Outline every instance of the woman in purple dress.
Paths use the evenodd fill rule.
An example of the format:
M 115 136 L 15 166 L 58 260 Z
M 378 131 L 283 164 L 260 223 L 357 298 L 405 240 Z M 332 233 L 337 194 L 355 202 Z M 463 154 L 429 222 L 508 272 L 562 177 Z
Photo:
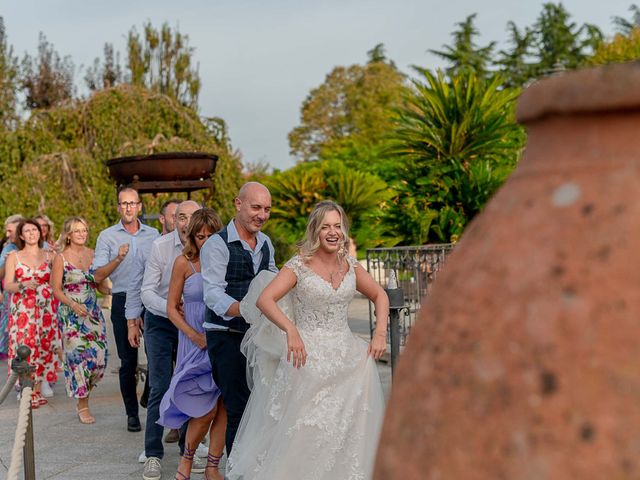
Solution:
M 188 421 L 184 450 L 176 475 L 177 480 L 189 479 L 194 455 L 197 447 L 209 430 L 210 436 L 208 460 L 204 476 L 205 480 L 223 480 L 217 466 L 223 453 L 226 424 L 226 413 L 221 400 L 219 390 L 213 381 L 211 364 L 207 353 L 205 333 L 202 326 L 205 315 L 205 306 L 203 298 L 203 283 L 200 271 L 199 253 L 202 246 L 209 237 L 222 228 L 222 224 L 215 210 L 204 208 L 194 213 L 189 224 L 187 241 L 182 255 L 178 257 L 174 263 L 167 301 L 167 309 L 168 317 L 180 331 L 176 365 L 170 387 L 161 402 L 159 424 L 169 428 L 178 429 Z M 179 308 L 182 296 L 183 301 L 182 314 Z

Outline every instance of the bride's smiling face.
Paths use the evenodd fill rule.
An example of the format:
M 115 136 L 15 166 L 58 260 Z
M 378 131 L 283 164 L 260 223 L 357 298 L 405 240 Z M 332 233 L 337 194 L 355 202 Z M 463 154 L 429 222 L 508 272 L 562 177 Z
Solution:
M 333 210 L 326 213 L 321 225 L 319 234 L 320 248 L 326 252 L 330 253 L 337 252 L 344 242 L 344 235 L 342 231 L 342 224 L 341 217 L 338 211 Z

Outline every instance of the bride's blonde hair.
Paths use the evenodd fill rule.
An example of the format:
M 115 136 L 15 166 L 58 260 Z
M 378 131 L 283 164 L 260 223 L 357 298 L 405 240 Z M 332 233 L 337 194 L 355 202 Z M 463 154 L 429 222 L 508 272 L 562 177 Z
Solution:
M 334 201 L 328 200 L 324 200 L 315 205 L 308 219 L 305 235 L 301 241 L 297 244 L 301 256 L 304 260 L 308 260 L 320 247 L 320 241 L 319 237 L 323 221 L 327 213 L 333 211 L 337 211 L 340 216 L 341 222 L 341 231 L 343 235 L 342 241 L 338 251 L 338 255 L 340 260 L 346 257 L 349 250 L 350 241 L 349 238 L 349 225 L 347 217 L 342 207 Z

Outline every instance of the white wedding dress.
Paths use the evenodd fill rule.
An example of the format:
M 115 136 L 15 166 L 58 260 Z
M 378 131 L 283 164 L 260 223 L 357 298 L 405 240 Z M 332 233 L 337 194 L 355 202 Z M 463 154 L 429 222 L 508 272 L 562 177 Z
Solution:
M 371 477 L 384 409 L 384 398 L 375 362 L 367 353 L 368 344 L 350 331 L 347 322 L 347 308 L 354 295 L 356 283 L 355 268 L 363 268 L 353 259 L 349 257 L 349 270 L 340 286 L 336 289 L 305 265 L 298 256 L 286 264 L 297 276 L 297 285 L 279 304 L 287 316 L 296 323 L 308 355 L 306 365 L 296 370 L 286 359 L 286 336 L 255 308 L 255 299 L 275 274 L 263 272 L 256 278 L 241 305 L 242 314 L 252 325 L 243 342 L 243 351 L 247 356 L 252 392 L 227 465 L 227 479 L 236 480 L 366 480 Z

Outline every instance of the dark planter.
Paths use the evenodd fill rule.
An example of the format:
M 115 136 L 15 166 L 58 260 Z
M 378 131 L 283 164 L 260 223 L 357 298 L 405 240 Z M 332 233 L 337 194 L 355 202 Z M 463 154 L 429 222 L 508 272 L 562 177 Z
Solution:
M 212 154 L 185 152 L 171 152 L 140 156 L 124 157 L 111 159 L 106 162 L 111 177 L 115 179 L 118 184 L 131 186 L 142 192 L 176 192 L 183 191 L 187 192 L 212 187 L 211 177 L 214 173 L 218 157 Z

